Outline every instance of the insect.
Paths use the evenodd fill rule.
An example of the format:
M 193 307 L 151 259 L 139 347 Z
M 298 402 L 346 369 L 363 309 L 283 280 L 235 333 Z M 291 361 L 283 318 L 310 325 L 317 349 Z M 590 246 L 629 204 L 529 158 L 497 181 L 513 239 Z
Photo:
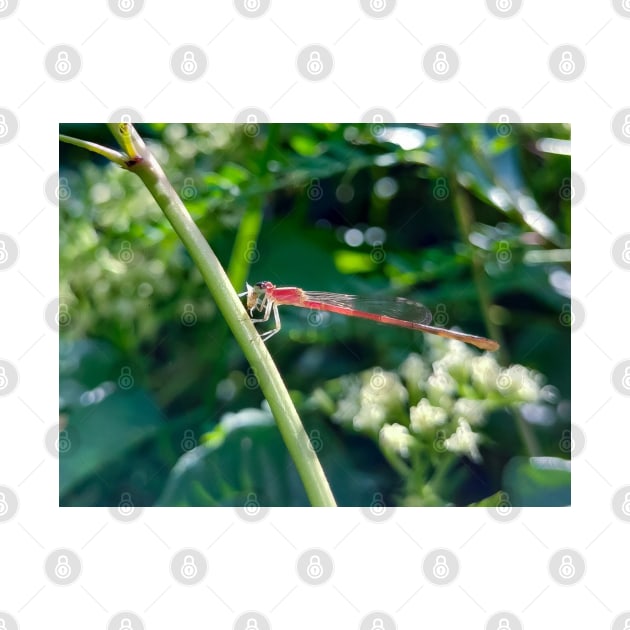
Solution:
M 265 341 L 278 332 L 281 327 L 278 306 L 287 305 L 335 313 L 375 321 L 380 323 L 398 326 L 465 342 L 483 350 L 495 351 L 500 347 L 496 341 L 480 336 L 450 330 L 430 325 L 431 319 L 431 312 L 422 304 L 398 297 L 360 296 L 327 292 L 307 291 L 297 287 L 277 287 L 269 281 L 261 281 L 252 286 L 247 284 L 247 290 L 238 296 L 247 296 L 247 308 L 254 323 L 267 322 L 273 312 L 275 327 L 260 336 Z

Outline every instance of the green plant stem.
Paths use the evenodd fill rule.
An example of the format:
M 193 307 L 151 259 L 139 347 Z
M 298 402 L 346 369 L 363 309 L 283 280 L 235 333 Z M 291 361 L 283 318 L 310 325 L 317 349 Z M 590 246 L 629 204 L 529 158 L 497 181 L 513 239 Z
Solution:
M 199 270 L 225 319 L 253 369 L 274 416 L 284 441 L 302 480 L 308 497 L 313 506 L 336 506 L 335 501 L 324 473 L 279 372 L 271 356 L 256 330 L 216 256 L 194 222 L 157 161 L 132 126 L 128 126 L 128 133 L 118 124 L 109 124 L 110 129 L 123 148 L 133 144 L 133 158 L 137 161 L 131 165 L 127 162 L 127 168 L 139 176 L 160 207 L 189 252 Z
M 491 338 L 500 343 L 501 347 L 498 351 L 499 355 L 504 362 L 507 358 L 505 347 L 505 341 L 500 327 L 493 322 L 490 316 L 490 312 L 492 305 L 490 291 L 487 285 L 484 267 L 484 263 L 477 250 L 473 246 L 471 260 L 473 280 L 480 304 L 482 317 L 486 328 Z M 454 193 L 454 206 L 456 217 L 462 237 L 470 245 L 470 238 L 473 228 L 473 213 L 471 205 L 466 193 L 460 187 L 455 179 L 451 178 L 450 184 Z
M 510 362 L 504 339 L 500 327 L 494 324 L 489 316 L 492 303 L 481 258 L 477 252 L 473 250 L 472 259 L 472 267 L 473 279 L 480 302 L 483 319 L 491 337 L 498 341 L 502 345 L 498 352 L 502 363 L 506 365 Z M 453 180 L 452 184 L 455 191 L 455 199 L 454 204 L 461 231 L 467 242 L 470 242 L 470 234 L 472 230 L 473 218 L 473 212 L 467 195 L 459 186 L 457 182 Z M 541 450 L 535 435 L 530 426 L 523 417 L 519 409 L 515 408 L 513 412 L 517 422 L 517 427 L 528 453 L 532 456 L 540 454 Z
M 509 358 L 501 328 L 493 322 L 490 316 L 492 301 L 484 269 L 484 262 L 477 249 L 473 247 L 471 259 L 473 280 L 480 303 L 482 317 L 487 330 L 490 336 L 502 345 L 498 352 L 501 363 L 505 365 L 509 364 Z M 448 174 L 449 186 L 453 193 L 454 199 L 453 204 L 460 233 L 463 241 L 470 244 L 470 236 L 473 230 L 474 214 L 468 195 L 460 186 L 457 180 L 456 171 L 457 157 L 451 149 L 450 136 L 450 129 L 446 126 L 443 135 L 449 163 Z M 541 450 L 533 431 L 518 409 L 512 409 L 516 418 L 518 430 L 529 454 L 534 455 L 540 454 Z
M 473 279 L 480 302 L 482 317 L 491 337 L 500 343 L 501 347 L 498 351 L 501 362 L 506 366 L 509 362 L 509 358 L 501 328 L 494 324 L 490 317 L 490 310 L 492 306 L 492 302 L 483 267 L 483 261 L 476 250 L 472 251 L 472 269 Z M 470 243 L 470 237 L 473 227 L 473 211 L 467 195 L 459 186 L 454 177 L 451 183 L 454 192 L 454 206 L 460 230 L 466 242 Z M 516 418 L 518 430 L 529 454 L 533 456 L 540 453 L 540 448 L 537 440 L 530 426 L 517 408 L 512 411 Z
M 125 155 L 120 152 L 89 141 L 84 140 L 61 134 L 60 134 L 59 139 L 63 142 L 85 149 L 98 154 L 108 159 L 122 167 L 127 168 Z

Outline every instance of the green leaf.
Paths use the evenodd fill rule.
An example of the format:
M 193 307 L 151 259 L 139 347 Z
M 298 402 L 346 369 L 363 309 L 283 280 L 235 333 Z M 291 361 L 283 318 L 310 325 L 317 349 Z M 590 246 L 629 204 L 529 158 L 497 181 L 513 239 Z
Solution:
M 503 491 L 498 491 L 493 494 L 485 498 L 480 501 L 470 504 L 469 507 L 478 507 L 495 508 L 501 505 L 506 505 L 507 494 Z
M 505 468 L 503 477 L 505 490 L 508 494 L 510 503 L 515 506 L 538 506 L 542 507 L 555 506 L 566 506 L 571 505 L 570 462 L 557 458 L 532 458 L 514 457 Z
M 305 492 L 271 415 L 266 411 L 255 409 L 244 409 L 238 413 L 225 415 L 219 426 L 204 438 L 204 443 L 182 456 L 172 471 L 164 491 L 156 505 L 162 506 L 243 506 L 253 493 L 261 506 L 309 506 Z M 348 441 L 343 441 L 326 423 L 319 422 L 307 428 L 313 444 L 321 446 L 318 455 L 339 506 L 366 506 L 372 504 L 376 493 L 387 493 L 382 489 L 391 483 L 391 476 L 386 472 L 383 460 L 368 440 L 355 441 L 357 448 L 348 450 Z
M 112 382 L 108 382 L 87 393 L 95 397 L 105 396 L 101 401 L 84 407 L 75 407 L 69 414 L 66 434 L 60 436 L 59 487 L 61 505 L 63 495 L 75 486 L 104 471 L 124 453 L 136 447 L 163 426 L 163 418 L 158 408 L 147 394 L 140 388 L 127 391 L 118 391 Z M 68 451 L 63 450 L 64 439 L 68 440 Z
M 64 504 L 64 497 L 76 486 L 96 477 L 105 477 L 113 463 L 129 456 L 129 452 L 149 437 L 153 437 L 164 425 L 162 413 L 148 393 L 136 383 L 128 390 L 121 389 L 117 383 L 123 365 L 122 356 L 114 347 L 104 341 L 88 340 L 69 342 L 61 340 L 60 345 L 60 409 L 67 416 L 60 435 L 59 482 L 60 504 Z

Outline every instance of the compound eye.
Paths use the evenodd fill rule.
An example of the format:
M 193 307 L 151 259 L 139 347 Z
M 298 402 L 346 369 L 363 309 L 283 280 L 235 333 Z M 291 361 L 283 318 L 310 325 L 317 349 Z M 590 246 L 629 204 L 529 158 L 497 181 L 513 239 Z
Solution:
M 262 289 L 265 287 L 266 283 L 267 282 L 262 281 L 255 284 L 256 287 Z

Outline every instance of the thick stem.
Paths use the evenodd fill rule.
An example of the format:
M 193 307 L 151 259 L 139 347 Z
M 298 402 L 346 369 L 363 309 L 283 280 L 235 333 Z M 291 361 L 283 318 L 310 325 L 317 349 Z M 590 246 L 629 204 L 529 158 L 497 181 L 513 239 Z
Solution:
M 159 164 L 130 124 L 128 130 L 129 134 L 117 124 L 111 124 L 110 129 L 124 148 L 133 145 L 133 151 L 130 155 L 135 164 L 127 163 L 127 168 L 141 178 L 186 247 L 205 281 L 227 323 L 253 369 L 278 425 L 279 429 L 304 485 L 308 498 L 313 506 L 336 506 L 335 501 L 325 475 L 278 370 L 271 356 L 256 330 L 216 256 L 190 216 Z

